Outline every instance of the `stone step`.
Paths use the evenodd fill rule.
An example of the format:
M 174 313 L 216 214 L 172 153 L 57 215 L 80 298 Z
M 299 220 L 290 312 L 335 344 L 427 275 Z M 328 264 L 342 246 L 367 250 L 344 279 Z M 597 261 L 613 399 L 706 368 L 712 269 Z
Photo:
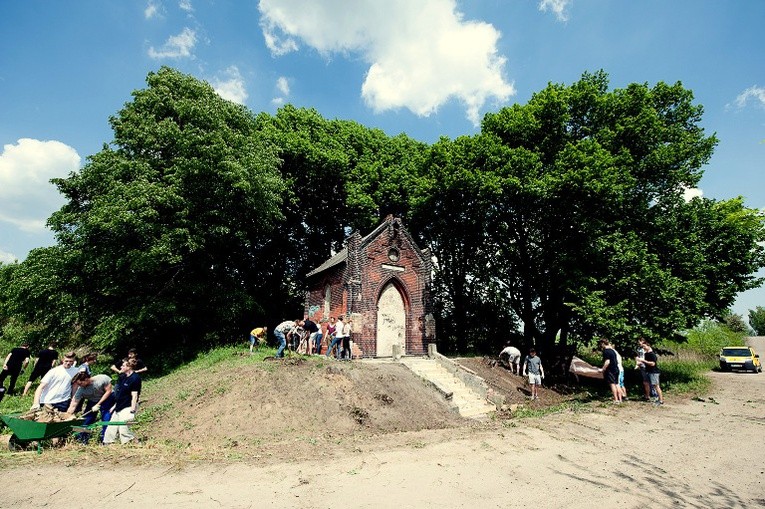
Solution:
M 484 418 L 490 412 L 495 411 L 495 406 L 490 403 L 483 397 L 465 384 L 465 383 L 434 359 L 424 358 L 404 357 L 400 361 L 413 372 L 434 386 L 455 408 L 461 416 L 469 418 Z

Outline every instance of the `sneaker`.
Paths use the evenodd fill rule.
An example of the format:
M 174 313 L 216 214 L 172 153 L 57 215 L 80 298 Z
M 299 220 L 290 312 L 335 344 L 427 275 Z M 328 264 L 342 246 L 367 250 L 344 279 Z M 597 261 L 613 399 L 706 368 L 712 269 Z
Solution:
M 662 401 L 658 401 L 658 400 L 654 402 L 654 405 L 657 406 L 663 405 L 665 403 Z

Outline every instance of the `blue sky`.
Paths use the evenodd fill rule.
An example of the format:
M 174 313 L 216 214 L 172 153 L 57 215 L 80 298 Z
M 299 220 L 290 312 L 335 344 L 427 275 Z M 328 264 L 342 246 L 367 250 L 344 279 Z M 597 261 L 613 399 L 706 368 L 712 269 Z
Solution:
M 600 0 L 373 0 L 265 0 L 248 2 L 237 0 L 96 0 L 65 2 L 28 0 L 0 2 L 0 262 L 24 259 L 31 248 L 53 244 L 53 235 L 44 228 L 46 218 L 64 202 L 47 180 L 73 172 L 112 138 L 107 119 L 129 101 L 133 90 L 144 87 L 146 74 L 165 64 L 210 82 L 223 97 L 244 104 L 255 112 L 272 112 L 285 103 L 315 108 L 326 118 L 351 119 L 394 135 L 402 132 L 423 142 L 475 133 L 482 114 L 515 103 L 524 103 L 549 82 L 571 84 L 585 71 L 606 70 L 615 89 L 633 82 L 682 82 L 705 108 L 703 127 L 721 139 L 699 187 L 704 196 L 717 199 L 744 196 L 749 207 L 765 208 L 765 30 L 765 1 L 673 0 L 612 1 Z M 765 302 L 765 288 L 742 293 L 733 309 L 739 314 Z

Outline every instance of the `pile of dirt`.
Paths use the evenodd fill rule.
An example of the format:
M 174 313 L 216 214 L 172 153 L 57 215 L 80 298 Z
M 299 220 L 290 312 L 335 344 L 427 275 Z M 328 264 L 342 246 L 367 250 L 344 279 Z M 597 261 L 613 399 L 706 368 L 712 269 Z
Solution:
M 62 412 L 48 405 L 45 405 L 38 409 L 34 409 L 20 415 L 18 418 L 23 420 L 34 421 L 42 423 L 61 422 L 68 422 L 73 420 L 77 417 L 75 415 L 67 412 Z
M 256 362 L 235 367 L 215 366 L 203 372 L 178 372 L 154 387 L 149 386 L 142 396 L 143 423 L 137 427 L 138 436 L 149 442 L 161 443 L 185 450 L 191 455 L 209 458 L 211 451 L 218 451 L 222 458 L 253 457 L 265 460 L 293 460 L 325 457 L 337 449 L 355 450 L 359 444 L 379 435 L 419 430 L 478 425 L 453 412 L 440 395 L 402 365 L 393 363 L 342 362 L 295 358 L 287 360 Z
M 539 392 L 538 400 L 530 400 L 531 392 L 527 377 L 514 374 L 508 369 L 496 363 L 494 359 L 487 357 L 477 358 L 459 358 L 453 360 L 458 364 L 474 373 L 485 380 L 491 390 L 503 396 L 507 405 L 525 405 L 531 408 L 542 408 L 556 405 L 570 399 L 565 395 L 568 391 L 564 388 L 556 386 L 549 387 L 544 380 Z

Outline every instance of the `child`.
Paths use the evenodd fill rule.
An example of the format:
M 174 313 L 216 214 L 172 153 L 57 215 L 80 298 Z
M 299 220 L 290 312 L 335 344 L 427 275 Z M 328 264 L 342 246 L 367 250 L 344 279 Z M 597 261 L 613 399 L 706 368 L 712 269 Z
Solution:
M 540 358 L 536 356 L 536 352 L 533 348 L 529 350 L 529 354 L 526 358 L 523 365 L 523 376 L 528 375 L 532 393 L 531 400 L 538 400 L 538 390 L 544 378 L 544 372 Z

